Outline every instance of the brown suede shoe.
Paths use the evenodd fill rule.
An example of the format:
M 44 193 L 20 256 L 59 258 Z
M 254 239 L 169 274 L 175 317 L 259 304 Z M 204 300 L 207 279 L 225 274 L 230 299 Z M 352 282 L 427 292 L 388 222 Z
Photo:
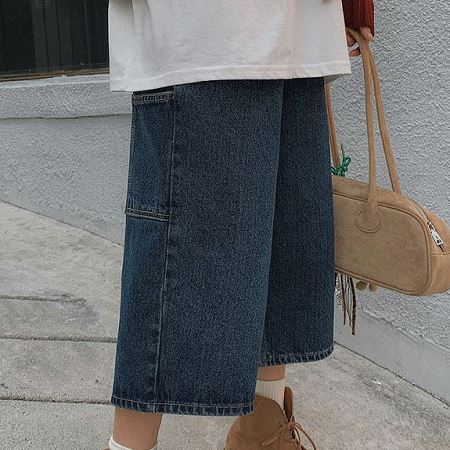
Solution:
M 247 415 L 239 416 L 232 425 L 227 435 L 225 450 L 308 450 L 300 442 L 301 433 L 308 439 L 312 446 L 312 450 L 318 450 L 311 438 L 295 420 L 293 413 L 293 393 L 291 388 L 286 385 L 284 395 L 284 411 L 276 401 L 256 394 L 254 412 Z

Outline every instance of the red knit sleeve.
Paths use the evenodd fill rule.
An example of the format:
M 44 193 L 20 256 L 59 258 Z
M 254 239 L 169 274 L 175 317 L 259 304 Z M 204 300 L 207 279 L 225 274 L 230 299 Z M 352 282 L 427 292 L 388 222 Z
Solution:
M 373 37 L 374 35 L 374 4 L 373 0 L 342 0 L 345 22 L 346 26 L 351 28 L 370 27 Z

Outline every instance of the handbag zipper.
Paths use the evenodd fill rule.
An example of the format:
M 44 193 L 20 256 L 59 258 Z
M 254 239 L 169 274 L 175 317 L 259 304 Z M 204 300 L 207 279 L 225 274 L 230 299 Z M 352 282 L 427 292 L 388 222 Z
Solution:
M 432 222 L 430 221 L 428 221 L 428 225 L 431 231 L 431 234 L 437 245 L 443 250 L 443 248 L 442 247 L 444 243 L 442 239 L 435 228 Z
M 411 199 L 414 205 L 418 211 L 419 211 L 426 222 L 430 231 L 430 233 L 435 243 L 441 250 L 442 251 L 444 251 L 444 242 L 440 235 L 438 233 L 433 223 L 428 217 L 426 214 L 415 201 Z

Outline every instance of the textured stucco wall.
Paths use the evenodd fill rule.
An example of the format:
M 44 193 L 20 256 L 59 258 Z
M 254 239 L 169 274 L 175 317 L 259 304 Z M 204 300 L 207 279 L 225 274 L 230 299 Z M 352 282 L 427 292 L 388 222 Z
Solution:
M 434 0 L 428 2 L 414 1 L 386 0 L 377 2 L 376 30 L 377 38 L 374 48 L 382 81 L 386 109 L 403 193 L 424 204 L 450 222 L 450 83 L 449 79 L 450 55 L 448 24 L 450 17 L 450 3 Z M 414 381 L 438 395 L 450 401 L 450 293 L 426 298 L 416 298 L 394 294 L 384 289 L 376 293 L 359 294 L 362 309 L 366 315 L 362 318 L 357 337 L 349 337 L 347 332 L 338 331 L 338 338 L 346 345 Z M 348 153 L 353 157 L 348 176 L 366 180 L 368 171 L 363 123 L 364 110 L 362 101 L 361 65 L 359 60 L 352 65 L 353 76 L 334 82 L 334 97 L 340 137 Z M 379 184 L 390 187 L 385 163 L 379 146 Z M 397 329 L 396 341 L 383 339 L 387 329 Z M 437 356 L 430 361 L 425 356 L 432 350 Z
M 65 77 L 41 80 L 0 83 L 0 199 L 37 211 L 96 233 L 118 242 L 122 240 L 124 193 L 127 172 L 130 119 L 130 97 L 128 93 L 110 93 L 108 86 L 108 77 L 104 75 L 85 77 Z
M 109 93 L 106 75 L 88 77 L 66 77 L 44 80 L 0 83 L 0 199 L 50 216 L 94 232 L 117 242 L 122 242 L 130 115 L 129 93 Z M 377 40 L 374 46 L 382 80 L 388 118 L 403 190 L 407 194 L 434 210 L 450 222 L 450 131 L 449 34 L 446 30 L 450 15 L 450 3 L 434 0 L 428 2 L 387 0 L 377 2 Z M 408 297 L 381 290 L 377 293 L 359 293 L 358 332 L 356 338 L 340 325 L 339 311 L 336 312 L 336 340 L 423 387 L 438 396 L 450 401 L 450 293 L 425 299 Z M 339 134 L 353 160 L 348 176 L 367 180 L 367 155 L 366 151 L 360 63 L 353 60 L 353 75 L 334 82 L 335 102 Z M 381 149 L 379 149 L 379 184 L 389 186 Z

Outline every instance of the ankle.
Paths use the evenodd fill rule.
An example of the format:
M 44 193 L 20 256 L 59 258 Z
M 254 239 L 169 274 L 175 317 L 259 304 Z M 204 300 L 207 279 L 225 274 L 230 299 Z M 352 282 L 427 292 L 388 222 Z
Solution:
M 256 385 L 256 394 L 260 395 L 264 397 L 269 398 L 277 402 L 284 411 L 284 395 L 286 383 L 284 376 L 283 378 L 276 380 L 269 381 L 265 380 L 257 380 Z

